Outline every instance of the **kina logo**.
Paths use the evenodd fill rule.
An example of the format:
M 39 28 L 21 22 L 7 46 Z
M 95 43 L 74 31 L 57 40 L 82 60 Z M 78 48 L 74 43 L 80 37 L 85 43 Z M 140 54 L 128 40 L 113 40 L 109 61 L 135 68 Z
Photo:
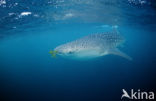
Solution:
M 139 89 L 137 91 L 133 91 L 135 90 L 133 89 L 132 88 L 130 92 L 128 92 L 124 89 L 122 89 L 122 92 L 121 99 L 125 98 L 130 99 L 136 99 L 140 100 L 138 99 L 144 100 L 142 99 L 154 100 L 155 94 L 154 96 L 154 92 L 150 91 L 152 92 L 148 92 L 142 91 Z

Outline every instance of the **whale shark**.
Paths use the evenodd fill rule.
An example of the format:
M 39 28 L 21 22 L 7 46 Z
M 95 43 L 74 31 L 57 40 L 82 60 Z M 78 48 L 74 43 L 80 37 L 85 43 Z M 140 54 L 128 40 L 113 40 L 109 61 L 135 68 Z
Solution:
M 94 58 L 103 56 L 111 54 L 120 56 L 125 58 L 129 60 L 132 60 L 132 58 L 125 53 L 121 51 L 120 51 L 118 47 L 122 45 L 125 41 L 124 37 L 120 35 L 121 34 L 117 31 L 109 31 L 111 32 L 106 32 L 100 33 L 90 34 L 81 38 L 64 44 L 58 46 L 53 50 L 55 51 L 50 51 L 50 52 L 52 56 L 56 56 L 57 53 L 60 56 L 72 58 L 86 59 L 90 58 Z

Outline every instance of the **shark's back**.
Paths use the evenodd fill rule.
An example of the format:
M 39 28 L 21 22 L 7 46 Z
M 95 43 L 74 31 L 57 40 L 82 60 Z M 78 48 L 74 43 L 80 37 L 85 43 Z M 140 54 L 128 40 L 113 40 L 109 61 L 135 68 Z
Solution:
M 92 47 L 98 47 L 109 48 L 113 48 L 119 46 L 124 40 L 124 39 L 118 32 L 114 31 L 110 32 L 106 32 L 102 33 L 91 34 L 89 35 L 74 41 L 70 42 L 69 44 L 74 46 L 77 47 L 85 48 Z

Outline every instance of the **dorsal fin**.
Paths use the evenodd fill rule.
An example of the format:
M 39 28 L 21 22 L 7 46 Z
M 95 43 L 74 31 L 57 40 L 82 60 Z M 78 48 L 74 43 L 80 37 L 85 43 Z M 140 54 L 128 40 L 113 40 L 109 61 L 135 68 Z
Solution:
M 119 35 L 118 26 L 113 26 L 112 28 L 112 32 Z

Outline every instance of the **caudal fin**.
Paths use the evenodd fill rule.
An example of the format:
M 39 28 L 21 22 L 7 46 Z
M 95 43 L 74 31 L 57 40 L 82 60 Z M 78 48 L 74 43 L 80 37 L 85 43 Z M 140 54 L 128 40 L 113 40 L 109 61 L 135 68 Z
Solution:
M 109 54 L 112 54 L 120 56 L 125 58 L 129 60 L 132 60 L 132 58 L 125 53 L 122 52 L 118 49 L 111 49 L 110 51 L 109 49 Z

